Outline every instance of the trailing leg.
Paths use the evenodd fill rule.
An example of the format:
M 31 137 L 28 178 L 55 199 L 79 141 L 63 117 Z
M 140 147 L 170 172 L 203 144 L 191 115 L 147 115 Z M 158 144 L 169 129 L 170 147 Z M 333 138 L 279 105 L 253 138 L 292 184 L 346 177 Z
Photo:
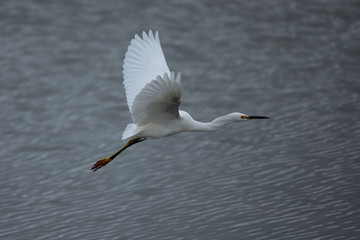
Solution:
M 145 138 L 139 138 L 131 140 L 130 140 L 125 146 L 108 158 L 105 158 L 97 161 L 93 166 L 91 170 L 96 171 L 106 165 L 119 155 L 119 154 L 127 148 L 133 145 L 134 144 L 138 143 L 145 140 Z

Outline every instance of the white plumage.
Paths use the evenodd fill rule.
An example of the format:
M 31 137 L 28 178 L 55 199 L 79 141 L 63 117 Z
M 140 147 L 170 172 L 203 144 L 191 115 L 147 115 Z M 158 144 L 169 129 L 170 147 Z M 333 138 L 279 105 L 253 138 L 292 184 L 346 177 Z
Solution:
M 162 122 L 165 120 L 174 120 L 179 118 L 179 113 L 178 108 L 180 104 L 181 90 L 180 86 L 181 82 L 181 75 L 170 71 L 167 65 L 160 43 L 159 35 L 157 31 L 153 34 L 150 29 L 148 36 L 144 31 L 141 39 L 137 34 L 131 42 L 126 53 L 123 67 L 124 83 L 128 106 L 134 123 L 129 123 L 123 134 L 122 140 L 127 140 L 143 131 L 143 126 L 152 123 Z
M 144 31 L 142 35 L 142 40 L 137 34 L 131 42 L 126 53 L 123 68 L 124 83 L 128 105 L 131 113 L 132 113 L 132 105 L 135 98 L 145 86 L 147 84 L 159 76 L 163 76 L 166 72 L 170 77 L 170 71 L 167 65 L 161 46 L 158 32 L 155 32 L 155 37 L 150 29 L 148 36 Z
M 235 122 L 253 119 L 265 119 L 269 117 L 257 116 L 250 116 L 237 112 L 228 114 L 217 118 L 210 122 L 203 123 L 195 120 L 187 112 L 179 110 L 181 94 L 181 77 L 180 73 L 170 72 L 160 44 L 159 34 L 150 30 L 148 34 L 142 32 L 142 38 L 136 35 L 129 46 L 126 53 L 123 67 L 124 83 L 127 101 L 133 122 L 128 124 L 121 138 L 129 142 L 123 148 L 108 158 L 102 159 L 96 162 L 92 169 L 95 171 L 104 166 L 115 158 L 119 154 L 128 147 L 134 144 L 147 139 L 163 137 L 186 131 L 213 131 L 225 125 Z

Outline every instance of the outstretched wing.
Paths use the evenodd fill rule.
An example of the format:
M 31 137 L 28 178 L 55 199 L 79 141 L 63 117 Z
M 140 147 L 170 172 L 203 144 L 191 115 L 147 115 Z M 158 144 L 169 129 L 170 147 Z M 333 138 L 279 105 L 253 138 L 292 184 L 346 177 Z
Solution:
M 128 108 L 133 116 L 133 111 L 132 106 L 135 98 L 146 85 L 159 76 L 163 76 L 166 72 L 170 77 L 170 71 L 168 67 L 160 44 L 159 35 L 156 30 L 155 37 L 150 29 L 148 36 L 144 31 L 142 34 L 142 40 L 137 34 L 131 42 L 126 53 L 123 67 L 124 85 L 126 93 Z
M 171 72 L 170 78 L 166 73 L 162 77 L 158 76 L 155 81 L 154 79 L 144 87 L 136 97 L 133 103 L 132 108 L 132 118 L 135 124 L 141 126 L 146 124 L 150 122 L 158 122 L 171 120 L 179 118 L 179 113 L 178 108 L 180 104 L 181 92 L 180 84 L 181 78 L 180 72 L 175 78 L 175 72 Z

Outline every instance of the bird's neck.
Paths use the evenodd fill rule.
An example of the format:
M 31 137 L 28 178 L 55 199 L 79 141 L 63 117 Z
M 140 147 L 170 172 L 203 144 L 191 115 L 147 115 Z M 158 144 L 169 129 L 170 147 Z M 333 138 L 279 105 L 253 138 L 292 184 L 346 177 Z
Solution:
M 203 122 L 195 121 L 194 119 L 194 125 L 190 131 L 214 131 L 224 126 L 232 123 L 235 122 L 234 119 L 230 118 L 228 115 L 224 115 L 217 118 L 210 122 Z

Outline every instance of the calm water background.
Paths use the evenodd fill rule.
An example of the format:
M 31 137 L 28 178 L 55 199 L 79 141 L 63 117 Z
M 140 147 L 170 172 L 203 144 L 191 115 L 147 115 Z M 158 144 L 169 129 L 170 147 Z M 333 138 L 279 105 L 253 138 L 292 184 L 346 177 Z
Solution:
M 0 175 L 0 239 L 283 239 L 360 239 L 360 113 L 360 1 L 196 1 L 62 1 L 2 1 L 0 5 L 0 102 L 1 106 Z M 268 115 L 272 120 L 235 124 L 213 133 L 184 133 L 168 138 L 141 143 L 127 150 L 115 161 L 96 173 L 89 171 L 95 161 L 111 154 L 124 144 L 120 139 L 123 129 L 130 120 L 122 84 L 122 66 L 124 54 L 133 35 L 147 29 L 159 30 L 163 47 L 170 69 L 182 72 L 183 108 L 197 119 L 205 122 L 229 112 L 239 111 L 252 115 Z

